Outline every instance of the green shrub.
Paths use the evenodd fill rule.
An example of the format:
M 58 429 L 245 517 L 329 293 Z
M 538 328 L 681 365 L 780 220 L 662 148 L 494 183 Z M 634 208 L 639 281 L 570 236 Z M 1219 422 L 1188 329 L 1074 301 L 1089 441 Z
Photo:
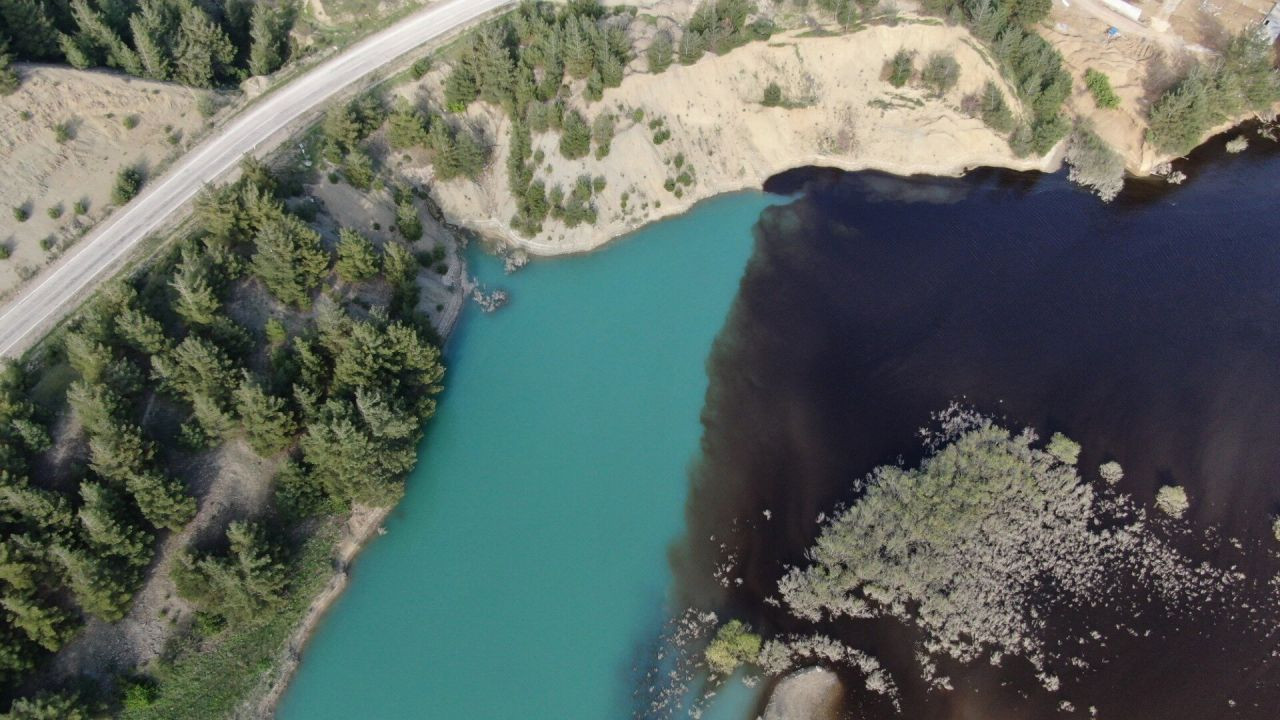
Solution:
M 12 215 L 15 221 L 21 223 L 26 221 L 30 216 L 30 211 L 25 204 L 12 207 Z
M 1124 179 L 1124 160 L 1085 124 L 1079 124 L 1075 129 L 1068 145 L 1065 160 L 1070 167 L 1069 177 L 1071 181 L 1093 190 L 1106 202 L 1111 200 L 1123 189 Z M 1048 450 L 1057 456 L 1052 442 Z
M 88 200 L 83 198 L 76 201 L 73 205 L 73 213 L 78 216 L 83 215 L 88 211 Z
M 595 157 L 601 160 L 609 154 L 615 131 L 615 121 L 613 115 L 607 112 L 601 112 L 594 120 L 592 124 L 592 140 L 596 146 Z
M 52 206 L 47 209 L 47 214 L 49 218 L 55 220 L 60 218 L 64 212 L 63 204 L 59 203 Z
M 710 669 L 717 675 L 726 676 L 731 675 L 743 663 L 754 663 L 760 652 L 762 643 L 760 636 L 751 632 L 749 627 L 737 620 L 732 620 L 719 628 L 715 636 L 704 651 L 704 656 Z
M 940 53 L 933 53 L 921 72 L 921 83 L 935 95 L 939 97 L 943 95 L 957 84 L 960 71 L 959 64 L 952 55 Z
M 767 107 L 777 107 L 782 105 L 784 101 L 781 87 L 775 82 L 770 82 L 768 86 L 764 90 L 762 103 Z
M 1113 90 L 1107 75 L 1091 68 L 1085 70 L 1084 80 L 1087 87 L 1093 96 L 1095 103 L 1099 108 L 1110 109 L 1118 107 L 1120 103 L 1120 98 Z
M 901 48 L 889 62 L 887 68 L 887 80 L 892 86 L 900 88 L 906 85 L 914 74 L 914 53 Z
M 73 132 L 71 124 L 67 121 L 56 123 L 52 128 L 54 135 L 55 141 L 60 144 L 67 143 L 73 136 Z
M 139 122 L 139 116 L 132 114 L 122 117 L 122 124 L 125 129 L 131 130 L 138 126 Z
M 423 77 L 430 71 L 432 64 L 432 60 L 430 56 L 420 58 L 413 63 L 410 68 L 410 74 L 415 80 L 419 80 Z
M 9 259 L 12 253 L 12 250 L 10 246 L 6 244 L 2 244 L 4 245 L 0 245 L 0 260 L 5 260 Z
M 143 183 L 143 177 L 141 172 L 136 166 L 126 166 L 119 171 L 111 192 L 112 202 L 118 205 L 125 204 L 134 198 L 140 190 Z

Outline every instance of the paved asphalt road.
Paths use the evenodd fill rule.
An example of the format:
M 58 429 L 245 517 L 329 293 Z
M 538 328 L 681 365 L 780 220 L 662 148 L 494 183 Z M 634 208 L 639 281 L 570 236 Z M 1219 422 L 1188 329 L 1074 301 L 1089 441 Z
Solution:
M 345 88 L 424 43 L 456 29 L 512 0 L 442 0 L 357 44 L 297 78 L 253 105 L 177 161 L 164 175 L 148 184 L 137 198 L 115 212 L 79 244 L 58 264 L 44 271 L 0 313 L 0 356 L 16 357 L 36 342 L 51 325 L 75 307 L 83 293 L 108 276 L 105 272 L 136 247 L 138 243 L 186 205 L 209 183 L 237 165 L 246 152 L 267 149 L 266 140 L 278 145 L 286 139 L 277 133 Z

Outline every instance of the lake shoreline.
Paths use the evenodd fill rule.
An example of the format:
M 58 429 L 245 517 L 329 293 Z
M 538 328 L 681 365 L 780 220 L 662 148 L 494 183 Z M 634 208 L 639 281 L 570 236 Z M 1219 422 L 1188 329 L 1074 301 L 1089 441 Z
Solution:
M 304 618 L 291 637 L 277 671 L 259 696 L 249 699 L 245 708 L 251 708 L 250 717 L 271 718 L 301 664 L 303 652 L 332 607 L 349 583 L 351 565 L 380 532 L 384 521 L 397 506 L 387 508 L 360 508 L 346 520 L 334 560 L 335 570 L 321 593 L 313 598 Z M 710 194 L 689 199 L 679 212 L 672 211 L 595 245 L 563 253 L 529 253 L 541 257 L 563 257 L 590 253 L 613 246 L 619 241 L 663 220 L 670 220 L 686 213 L 701 203 L 737 192 L 757 190 L 772 194 L 792 194 L 803 191 L 804 180 L 796 187 L 776 188 L 776 178 L 790 175 L 809 176 L 813 172 L 851 173 L 876 172 L 899 176 L 962 177 L 972 172 L 986 170 L 1052 174 L 1061 169 L 1061 162 L 1056 153 L 1050 153 L 1038 167 L 1011 167 L 1007 165 L 973 165 L 936 172 L 922 166 L 889 168 L 851 163 L 841 166 L 838 161 L 818 155 L 772 172 L 757 184 L 744 183 Z M 1207 151 L 1221 136 L 1238 128 L 1252 128 L 1251 121 L 1243 120 L 1217 131 L 1202 142 L 1188 157 Z M 450 218 L 459 225 L 492 240 L 496 238 L 476 229 L 477 225 L 464 218 Z M 462 317 L 459 306 L 442 340 L 447 343 Z M 497 239 L 501 248 L 509 251 L 511 238 L 501 236 Z

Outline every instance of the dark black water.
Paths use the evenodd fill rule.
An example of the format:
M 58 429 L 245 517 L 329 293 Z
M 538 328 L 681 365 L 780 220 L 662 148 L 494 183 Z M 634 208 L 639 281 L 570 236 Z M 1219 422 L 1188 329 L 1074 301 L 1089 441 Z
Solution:
M 1099 463 L 1116 459 L 1127 472 L 1119 488 L 1149 508 L 1159 485 L 1182 484 L 1192 499 L 1185 532 L 1172 540 L 1193 558 L 1237 569 L 1264 585 L 1277 569 L 1270 517 L 1280 509 L 1280 211 L 1280 145 L 1256 138 L 1242 155 L 1224 154 L 1219 140 L 1191 159 L 1185 186 L 1135 182 L 1109 206 L 1055 176 L 985 171 L 961 179 L 909 178 L 803 170 L 773 178 L 766 190 L 800 194 L 793 203 L 765 211 L 738 298 L 710 358 L 702 460 L 692 471 L 688 541 L 673 558 L 689 602 L 748 619 L 767 633 L 813 630 L 767 603 L 786 564 L 798 564 L 819 530 L 818 516 L 851 499 L 850 482 L 879 464 L 919 458 L 918 431 L 935 412 L 956 401 L 1041 433 L 1063 432 L 1082 444 L 1081 473 L 1095 483 Z M 849 703 L 850 717 L 965 718 L 1089 717 L 1092 705 L 1100 718 L 1275 718 L 1280 711 L 1278 640 L 1262 633 L 1270 609 L 1208 608 L 1188 616 L 1136 598 L 1132 607 L 1096 613 L 1105 638 L 1086 653 L 1090 668 L 1058 668 L 1064 684 L 1057 694 L 1041 689 L 1025 661 L 942 667 L 957 686 L 952 692 L 926 691 L 914 664 L 916 631 L 891 621 L 849 621 L 820 628 L 882 658 L 904 691 L 902 715 L 858 689 Z M 708 580 L 727 558 L 735 562 L 728 588 Z M 1280 591 L 1272 586 L 1235 599 L 1256 607 Z M 1071 642 L 1080 618 L 1063 618 L 1057 644 Z M 1112 627 L 1126 617 L 1133 633 Z

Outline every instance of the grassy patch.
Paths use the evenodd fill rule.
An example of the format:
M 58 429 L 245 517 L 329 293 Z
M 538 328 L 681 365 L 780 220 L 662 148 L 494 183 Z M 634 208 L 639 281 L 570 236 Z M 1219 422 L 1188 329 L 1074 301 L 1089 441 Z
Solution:
M 202 639 L 190 632 L 178 638 L 155 674 L 159 690 L 153 703 L 144 708 L 124 710 L 120 717 L 126 720 L 198 720 L 227 716 L 253 692 L 267 672 L 274 670 L 282 655 L 281 650 L 305 615 L 312 599 L 322 591 L 332 572 L 332 557 L 337 534 L 337 522 L 331 519 L 303 542 L 291 567 L 292 583 L 287 601 L 279 610 L 269 613 L 258 623 L 228 628 L 210 638 Z

